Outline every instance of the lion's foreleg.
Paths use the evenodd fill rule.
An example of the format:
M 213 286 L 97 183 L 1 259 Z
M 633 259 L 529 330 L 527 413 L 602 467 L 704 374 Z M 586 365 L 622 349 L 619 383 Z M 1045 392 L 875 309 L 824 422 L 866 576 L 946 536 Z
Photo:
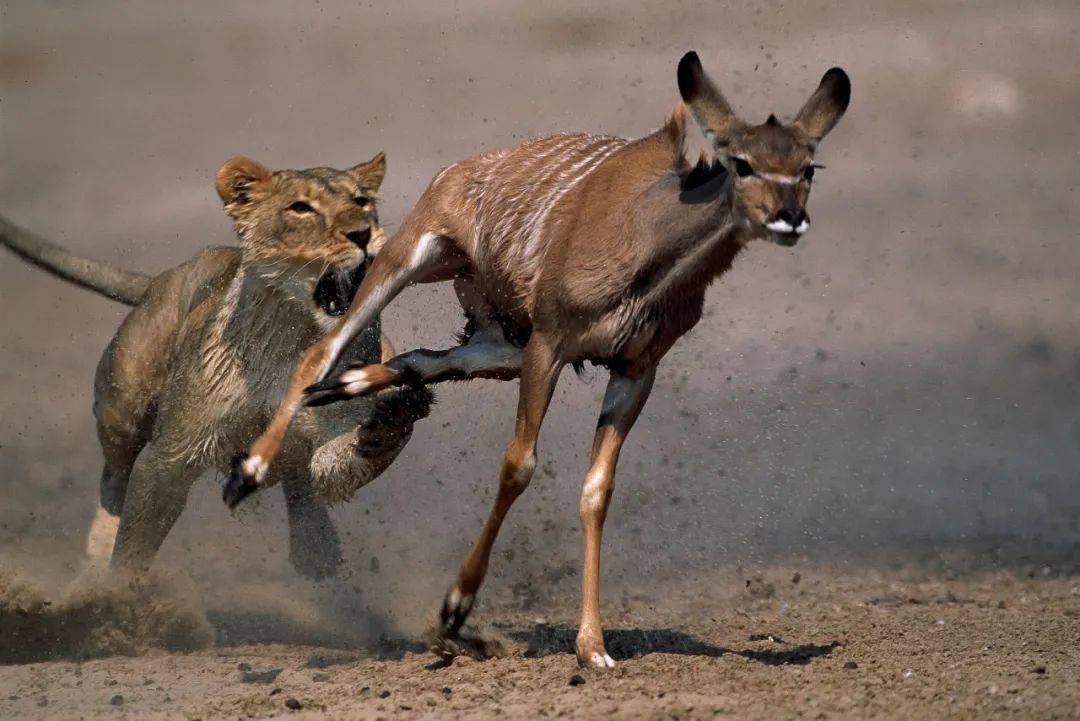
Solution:
M 319 447 L 314 453 L 310 464 L 312 487 L 317 497 L 332 502 L 347 500 L 360 488 L 374 480 L 394 461 L 411 437 L 414 423 L 428 415 L 433 398 L 432 394 L 424 388 L 407 388 L 380 393 L 370 414 L 354 431 L 340 435 Z

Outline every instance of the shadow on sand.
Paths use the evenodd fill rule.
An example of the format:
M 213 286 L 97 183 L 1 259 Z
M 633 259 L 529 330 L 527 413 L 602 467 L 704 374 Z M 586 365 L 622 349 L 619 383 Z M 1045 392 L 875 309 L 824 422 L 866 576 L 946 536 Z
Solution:
M 426 650 L 426 645 L 418 640 L 404 638 L 392 630 L 383 617 L 373 614 L 357 620 L 346 629 L 340 624 L 322 626 L 305 623 L 287 615 L 269 612 L 209 611 L 207 616 L 215 632 L 217 646 L 233 646 L 274 643 L 324 648 L 336 652 L 325 656 L 326 665 L 334 665 L 364 658 L 375 658 L 381 660 L 399 660 L 407 653 L 418 653 Z M 312 667 L 322 667 L 317 660 Z
M 270 614 L 210 612 L 210 620 L 216 630 L 218 646 L 275 643 L 322 647 L 331 653 L 311 657 L 312 668 L 347 663 L 364 658 L 399 660 L 409 653 L 422 653 L 429 650 L 429 644 L 419 640 L 407 639 L 393 633 L 373 618 L 365 633 L 342 634 L 340 629 L 324 629 L 297 623 L 296 619 Z M 607 629 L 604 633 L 607 650 L 615 660 L 626 660 L 656 653 L 708 657 L 718 657 L 728 654 L 740 656 L 767 665 L 802 665 L 829 654 L 840 644 L 836 641 L 826 644 L 790 644 L 777 639 L 775 649 L 736 649 L 711 644 L 676 629 Z M 539 624 L 529 627 L 498 628 L 499 633 L 525 648 L 522 654 L 527 658 L 538 658 L 555 654 L 573 654 L 577 628 L 563 625 Z M 503 654 L 470 654 L 477 658 Z M 450 658 L 434 664 L 445 665 Z
M 615 660 L 624 660 L 656 653 L 711 657 L 719 657 L 726 654 L 738 655 L 768 665 L 803 665 L 815 658 L 827 655 L 840 644 L 835 641 L 828 644 L 784 644 L 784 648 L 772 649 L 733 649 L 711 644 L 674 629 L 606 629 L 604 635 L 607 651 Z M 504 631 L 510 638 L 526 647 L 524 655 L 528 657 L 541 657 L 553 654 L 573 654 L 577 627 L 538 624 L 530 629 L 509 629 Z

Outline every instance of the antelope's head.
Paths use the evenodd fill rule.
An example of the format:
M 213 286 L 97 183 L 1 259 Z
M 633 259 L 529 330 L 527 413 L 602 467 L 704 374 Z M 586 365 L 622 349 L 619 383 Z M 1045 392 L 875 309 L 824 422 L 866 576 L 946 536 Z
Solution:
M 784 124 L 771 114 L 761 125 L 750 125 L 737 117 L 718 88 L 704 71 L 696 52 L 688 52 L 678 65 L 678 85 L 684 103 L 712 146 L 718 160 L 732 176 L 735 213 L 749 224 L 752 237 L 764 237 L 782 246 L 793 246 L 811 225 L 806 206 L 816 169 L 822 167 L 814 163 L 814 154 L 820 140 L 836 125 L 848 106 L 851 88 L 847 74 L 841 68 L 833 68 L 826 72 L 819 86 L 799 111 L 790 124 Z

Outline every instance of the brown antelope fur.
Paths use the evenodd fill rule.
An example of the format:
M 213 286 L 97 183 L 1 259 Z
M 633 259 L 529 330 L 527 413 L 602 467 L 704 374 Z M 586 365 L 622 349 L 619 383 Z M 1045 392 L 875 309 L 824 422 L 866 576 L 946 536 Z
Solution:
M 611 370 L 579 507 L 585 545 L 581 621 L 576 646 L 579 663 L 599 667 L 614 665 L 604 648 L 599 611 L 600 542 L 619 452 L 653 385 L 657 364 L 674 342 L 700 320 L 706 286 L 725 271 L 748 241 L 760 238 L 791 246 L 808 226 L 805 210 L 816 145 L 846 110 L 851 87 L 843 70 L 831 69 L 789 126 L 774 118 L 754 127 L 739 120 L 702 68 L 696 54 L 688 53 L 678 65 L 678 83 L 683 102 L 660 130 L 638 140 L 586 135 L 558 135 L 465 160 L 440 171 L 374 262 L 341 324 L 307 352 L 294 374 L 284 402 L 245 463 L 235 469 L 230 484 L 256 486 L 279 449 L 283 433 L 302 402 L 321 404 L 415 381 L 521 376 L 516 428 L 504 458 L 495 506 L 442 605 L 440 634 L 451 650 L 483 580 L 495 537 L 510 506 L 529 483 L 536 462 L 535 441 L 563 365 L 588 360 Z M 364 329 L 404 286 L 453 278 L 468 321 L 463 345 L 445 351 L 414 351 L 373 366 L 357 366 L 324 381 L 345 342 Z M 711 141 L 714 158 L 693 164 L 684 159 L 688 114 Z
M 376 214 L 375 195 L 386 171 L 383 155 L 343 172 L 327 168 L 272 172 L 255 161 L 237 157 L 217 172 L 216 186 L 243 246 L 208 249 L 190 261 L 151 278 L 83 260 L 0 219 L 0 240 L 24 257 L 64 277 L 134 306 L 101 359 L 96 376 L 94 409 L 105 459 L 99 512 L 87 545 L 107 555 L 111 547 L 113 565 L 139 570 L 149 564 L 184 506 L 190 485 L 205 469 L 229 470 L 235 456 L 256 436 L 281 398 L 291 370 L 303 351 L 327 332 L 346 309 L 369 258 L 385 240 Z M 268 482 L 283 482 L 290 528 L 291 561 L 304 574 L 318 578 L 335 572 L 340 544 L 324 503 L 345 499 L 384 470 L 408 440 L 414 420 L 426 414 L 430 397 L 425 390 L 409 390 L 338 408 L 312 409 L 297 420 L 284 442 L 284 459 Z M 375 323 L 344 352 L 358 363 L 370 363 L 393 354 Z

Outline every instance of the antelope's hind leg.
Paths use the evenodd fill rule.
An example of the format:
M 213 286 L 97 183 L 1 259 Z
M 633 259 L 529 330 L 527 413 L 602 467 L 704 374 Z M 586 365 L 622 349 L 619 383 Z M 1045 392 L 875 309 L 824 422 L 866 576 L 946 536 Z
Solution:
M 545 337 L 538 332 L 534 332 L 523 354 L 517 419 L 515 433 L 507 448 L 501 470 L 497 497 L 478 539 L 461 565 L 456 583 L 449 590 L 440 609 L 438 642 L 432 644 L 434 651 L 448 656 L 459 652 L 460 645 L 454 643 L 473 606 L 476 594 L 485 576 L 492 548 L 502 523 L 511 506 L 529 484 L 536 464 L 536 440 L 563 364 Z
M 583 484 L 580 506 L 580 517 L 584 538 L 584 564 L 580 626 L 576 641 L 576 654 L 580 665 L 601 668 L 613 668 L 614 662 L 607 653 L 604 645 L 599 608 L 600 553 L 602 532 L 614 486 L 614 475 L 621 447 L 650 393 L 655 376 L 655 368 L 650 368 L 639 377 L 633 378 L 613 373 L 607 387 L 591 454 L 591 466 Z
M 374 394 L 389 387 L 481 378 L 508 380 L 518 377 L 521 367 L 523 349 L 505 340 L 496 325 L 494 330 L 477 333 L 467 343 L 450 349 L 437 351 L 420 349 L 398 355 L 384 363 L 349 368 L 337 377 L 310 387 L 306 390 L 306 404 L 312 406 L 328 404 L 358 396 Z

